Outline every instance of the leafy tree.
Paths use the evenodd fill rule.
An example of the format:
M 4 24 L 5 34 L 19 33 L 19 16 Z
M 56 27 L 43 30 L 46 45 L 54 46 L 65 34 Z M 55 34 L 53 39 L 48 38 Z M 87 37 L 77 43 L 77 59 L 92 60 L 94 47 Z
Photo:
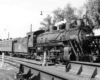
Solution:
M 77 11 L 77 17 L 79 18 L 83 18 L 83 14 L 85 9 L 85 6 L 80 7 Z
M 75 7 L 74 9 L 70 4 L 67 4 L 63 10 L 64 18 L 65 18 L 67 22 L 69 22 L 74 19 L 76 19 L 75 11 Z
M 49 15 L 48 14 L 46 18 L 44 18 L 44 19 L 40 24 L 44 27 L 40 27 L 40 29 L 49 30 L 51 28 L 49 27 L 55 24 L 55 23 L 54 19 L 52 22 L 52 17 Z
M 57 22 L 64 20 L 64 16 L 63 9 L 59 8 L 57 8 L 57 9 L 53 11 L 54 16 L 54 20 Z
M 55 24 L 55 22 L 59 22 L 64 20 L 65 18 L 68 23 L 69 23 L 72 21 L 70 20 L 77 19 L 77 16 L 75 14 L 75 8 L 74 8 L 69 4 L 68 4 L 63 8 L 65 9 L 57 8 L 57 9 L 53 11 L 54 16 L 53 17 L 54 20 L 52 22 L 52 17 L 49 15 L 45 18 L 44 19 L 40 24 L 44 26 L 39 29 L 46 29 L 47 30 L 51 28 L 49 27 Z
M 54 17 L 54 18 L 56 21 L 57 22 L 61 21 L 65 19 L 66 19 L 66 21 L 70 22 L 70 20 L 75 19 L 76 19 L 75 11 L 75 7 L 74 9 L 70 4 L 68 4 L 63 8 L 65 9 L 57 8 L 57 9 L 53 11 Z
M 95 28 L 100 28 L 100 0 L 88 0 L 87 5 L 86 3 L 87 15 L 93 24 L 94 26 L 95 24 Z

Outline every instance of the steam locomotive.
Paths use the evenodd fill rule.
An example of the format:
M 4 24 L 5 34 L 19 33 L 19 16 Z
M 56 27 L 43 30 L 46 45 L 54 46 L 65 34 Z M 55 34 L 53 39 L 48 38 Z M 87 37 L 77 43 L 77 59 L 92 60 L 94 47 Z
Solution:
M 86 25 L 83 20 L 77 20 L 72 23 L 62 22 L 59 24 L 54 25 L 56 26 L 51 26 L 49 30 L 48 31 L 42 30 L 38 30 L 34 32 L 28 32 L 26 37 L 22 38 L 18 38 L 7 40 L 0 41 L 0 50 L 1 54 L 2 52 L 6 54 L 10 54 L 12 56 L 19 56 L 19 57 L 23 56 L 27 58 L 42 60 L 43 60 L 43 53 L 46 52 L 46 60 L 48 61 L 57 62 L 61 62 L 66 59 L 62 58 L 67 55 L 64 52 L 64 48 L 69 47 L 71 48 L 71 51 L 70 60 L 84 60 L 85 57 L 85 60 L 88 55 L 88 58 L 90 53 L 91 55 L 90 46 L 92 40 L 93 32 L 90 25 Z

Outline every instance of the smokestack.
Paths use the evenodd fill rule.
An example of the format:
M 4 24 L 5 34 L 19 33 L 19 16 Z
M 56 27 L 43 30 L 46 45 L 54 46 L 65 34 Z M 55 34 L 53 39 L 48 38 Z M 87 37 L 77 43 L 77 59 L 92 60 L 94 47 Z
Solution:
M 30 27 L 30 32 L 32 32 L 32 23 Z

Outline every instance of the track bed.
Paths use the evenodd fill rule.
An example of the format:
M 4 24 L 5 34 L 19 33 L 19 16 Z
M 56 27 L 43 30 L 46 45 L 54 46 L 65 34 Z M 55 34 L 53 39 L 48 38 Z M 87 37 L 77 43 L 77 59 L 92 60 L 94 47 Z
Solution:
M 80 75 L 78 75 L 73 72 L 66 72 L 66 68 L 65 65 L 60 65 L 60 64 L 49 66 L 44 66 L 33 64 L 31 63 L 35 61 L 32 60 L 22 59 L 17 60 L 18 58 L 15 59 L 13 56 L 13 58 L 9 58 L 9 56 L 7 60 L 7 57 L 5 57 L 5 62 L 7 62 L 11 63 L 11 61 L 14 65 L 14 62 L 16 66 L 17 65 L 23 64 L 24 66 L 25 73 L 26 73 L 31 69 L 32 74 L 38 75 L 39 74 L 43 75 L 42 76 L 42 78 L 47 78 L 45 79 L 39 79 L 42 80 L 49 80 L 48 77 L 48 76 L 52 76 L 50 77 L 55 78 L 54 80 L 59 80 L 59 79 L 55 79 L 57 78 L 61 78 L 60 79 L 61 80 L 91 80 L 91 78 L 91 77 Z M 92 79 L 93 80 L 100 80 L 98 79 Z M 38 62 L 40 61 L 36 61 L 34 62 Z M 26 60 L 27 62 L 24 61 Z M 74 66 L 76 67 L 75 64 Z M 45 73 L 45 77 L 44 75 Z

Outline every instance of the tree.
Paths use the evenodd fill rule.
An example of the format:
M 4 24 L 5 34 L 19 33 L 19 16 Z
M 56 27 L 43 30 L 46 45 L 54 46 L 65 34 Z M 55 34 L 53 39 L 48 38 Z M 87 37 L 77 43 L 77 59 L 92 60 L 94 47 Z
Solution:
M 67 4 L 63 10 L 64 18 L 65 18 L 67 22 L 69 22 L 74 19 L 76 19 L 75 11 L 75 7 L 74 9 L 70 4 Z
M 57 9 L 53 11 L 54 17 L 54 18 L 56 21 L 57 22 L 61 21 L 65 19 L 67 20 L 65 21 L 69 21 L 76 18 L 75 12 L 75 8 L 74 8 L 69 4 L 68 4 L 63 8 L 65 9 L 57 8 Z
M 49 30 L 51 28 L 49 27 L 55 24 L 55 23 L 54 19 L 52 22 L 52 17 L 49 15 L 48 14 L 46 18 L 44 18 L 44 19 L 40 24 L 44 27 L 40 27 L 40 29 Z
M 54 16 L 54 20 L 57 22 L 64 20 L 64 16 L 63 9 L 59 8 L 57 8 L 57 9 L 53 11 Z
M 88 0 L 87 5 L 86 3 L 87 15 L 92 22 L 95 27 L 96 28 L 100 28 L 100 0 Z
M 80 7 L 77 11 L 77 17 L 79 18 L 83 18 L 84 10 L 86 10 L 85 6 Z
M 57 22 L 64 21 L 62 20 L 66 19 L 66 21 L 70 23 L 72 21 L 70 20 L 77 19 L 77 16 L 75 14 L 75 8 L 74 8 L 69 4 L 67 4 L 63 9 L 59 8 L 57 8 L 57 9 L 53 11 L 54 16 L 53 17 L 54 20 L 52 22 L 52 17 L 49 15 L 45 18 L 44 19 L 40 24 L 44 26 L 39 29 L 48 29 L 46 30 L 50 29 L 50 26 L 52 26 Z

